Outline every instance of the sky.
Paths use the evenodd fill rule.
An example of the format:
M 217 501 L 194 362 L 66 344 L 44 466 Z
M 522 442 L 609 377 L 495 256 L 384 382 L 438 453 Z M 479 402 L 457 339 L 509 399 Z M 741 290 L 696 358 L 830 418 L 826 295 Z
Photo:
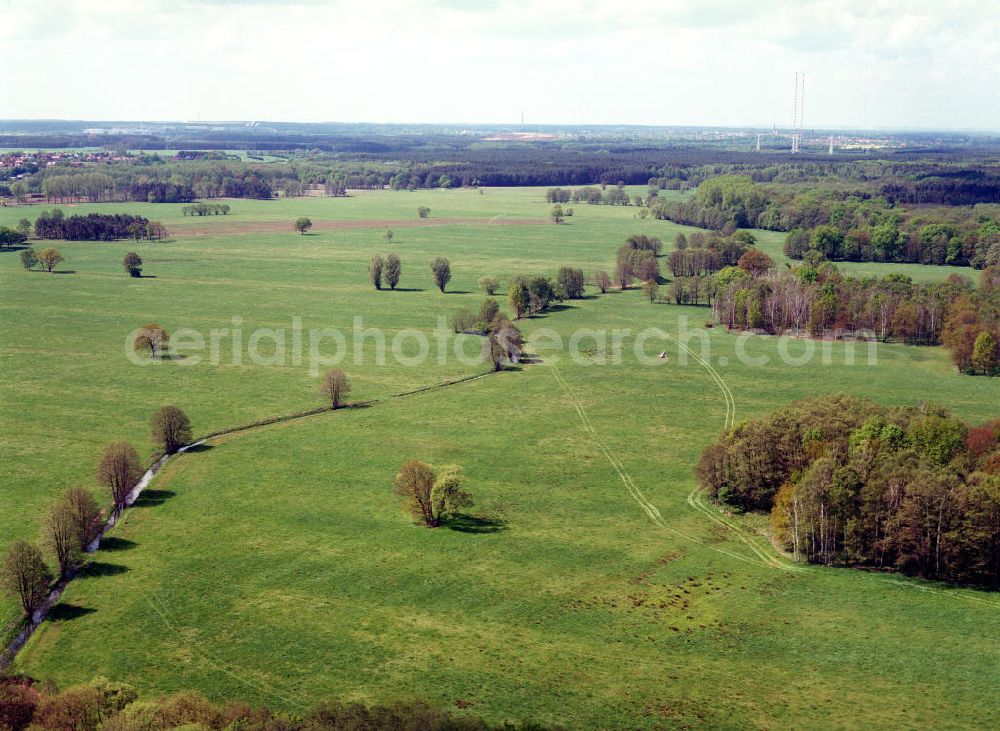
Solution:
M 526 124 L 619 124 L 789 127 L 793 116 L 795 71 L 806 74 L 804 127 L 1000 129 L 1000 41 L 996 0 L 803 0 L 760 2 L 749 0 L 500 0 L 493 2 L 463 0 L 0 0 L 0 43 L 5 51 L 0 77 L 0 118 L 486 123 L 517 123 L 524 112 Z

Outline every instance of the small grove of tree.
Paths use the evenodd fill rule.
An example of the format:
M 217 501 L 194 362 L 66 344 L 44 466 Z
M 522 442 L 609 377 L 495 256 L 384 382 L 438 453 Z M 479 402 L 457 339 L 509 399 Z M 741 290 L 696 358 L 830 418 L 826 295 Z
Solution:
M 404 498 L 404 507 L 414 518 L 427 527 L 437 527 L 460 510 L 471 506 L 473 502 L 471 495 L 464 489 L 465 478 L 460 467 L 453 465 L 447 465 L 436 469 L 426 463 L 416 460 L 410 460 L 403 464 L 395 479 L 395 493 Z
M 47 248 L 38 253 L 38 261 L 45 270 L 50 273 L 54 270 L 56 266 L 64 260 L 64 258 L 58 250 L 54 248 Z
M 493 277 L 486 276 L 479 279 L 477 284 L 486 295 L 491 296 L 495 295 L 499 288 L 499 283 L 497 279 Z
M 395 290 L 401 278 L 401 261 L 398 255 L 394 253 L 390 253 L 386 258 L 385 265 L 385 278 L 391 289 Z
M 446 287 L 452 276 L 449 262 L 447 258 L 441 257 L 436 257 L 430 263 L 430 267 L 433 275 L 434 281 L 439 290 L 444 293 Z
M 52 576 L 45 563 L 42 553 L 36 545 L 23 540 L 14 543 L 8 551 L 0 568 L 0 583 L 5 593 L 18 599 L 26 617 L 30 617 L 41 605 L 53 580 Z
M 29 271 L 38 264 L 38 256 L 34 249 L 30 248 L 26 248 L 21 251 L 20 254 L 21 263 L 25 270 Z
M 368 268 L 370 279 L 376 290 L 381 290 L 382 286 L 382 280 L 384 265 L 384 261 L 380 255 L 376 255 L 371 261 Z
M 295 230 L 304 235 L 308 230 L 312 228 L 313 224 L 308 217 L 299 217 L 293 224 Z
M 198 203 L 198 204 L 182 207 L 182 216 L 227 215 L 231 209 L 228 204 L 220 204 Z
M 350 384 L 346 374 L 341 370 L 337 369 L 333 369 L 325 373 L 319 390 L 322 397 L 329 401 L 331 409 L 337 409 L 343 406 L 344 400 L 350 391 Z
M 129 495 L 142 476 L 142 469 L 136 449 L 126 442 L 111 442 L 104 449 L 97 470 L 97 478 L 98 484 L 109 488 L 114 506 L 115 513 L 119 514 L 126 507 Z
M 557 224 L 560 224 L 564 222 L 565 214 L 562 206 L 557 204 L 553 207 L 551 211 L 550 216 L 553 222 Z
M 134 278 L 138 278 L 141 277 L 142 267 L 143 262 L 140 256 L 135 252 L 128 252 L 123 259 L 123 266 L 129 275 Z
M 428 206 L 418 206 L 417 211 L 419 218 L 424 219 L 428 218 L 430 214 L 431 210 Z
M 154 415 L 151 422 L 151 437 L 154 443 L 166 454 L 172 454 L 192 441 L 192 430 L 189 418 L 178 406 L 168 405 L 159 409 Z
M 610 288 L 612 284 L 611 278 L 606 271 L 601 270 L 595 274 L 594 283 L 602 294 L 605 294 Z
M 11 228 L 4 226 L 0 226 L 0 248 L 8 246 L 14 246 L 23 243 L 27 240 L 27 234 L 19 225 L 18 228 Z M 30 232 L 30 221 L 27 228 Z M 22 218 L 22 222 L 26 220 Z
M 149 351 L 150 357 L 155 358 L 164 350 L 169 346 L 169 334 L 163 327 L 155 323 L 147 323 L 140 328 L 133 342 L 134 349 L 138 352 Z

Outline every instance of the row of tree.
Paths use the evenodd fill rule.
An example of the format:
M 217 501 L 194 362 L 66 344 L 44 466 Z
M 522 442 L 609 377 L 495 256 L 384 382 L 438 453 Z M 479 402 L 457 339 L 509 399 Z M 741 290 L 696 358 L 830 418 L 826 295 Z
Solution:
M 766 417 L 746 422 L 724 433 L 703 451 L 696 469 L 700 481 L 720 503 L 743 511 L 770 511 L 775 539 L 798 558 L 817 563 L 852 565 L 895 570 L 924 577 L 1000 588 L 1000 419 L 973 429 L 938 406 L 883 407 L 871 402 L 841 395 L 796 402 Z
M 0 589 L 19 601 L 25 616 L 30 617 L 41 605 L 50 591 L 54 581 L 69 578 L 81 567 L 88 546 L 101 534 L 104 516 L 92 494 L 86 489 L 73 487 L 51 505 L 42 522 L 40 545 L 24 540 L 15 542 L 8 551 L 0 568 Z M 137 450 L 127 442 L 119 441 L 105 445 L 96 472 L 97 483 L 109 489 L 115 516 L 120 515 L 127 505 L 133 491 L 143 475 L 143 468 Z M 176 406 L 165 406 L 154 414 L 151 424 L 151 435 L 154 443 L 164 454 L 173 454 L 192 440 L 191 425 L 185 413 Z M 46 551 L 57 569 L 53 574 L 46 562 Z
M 860 278 L 845 276 L 830 262 L 808 263 L 787 271 L 774 272 L 766 255 L 751 249 L 740 261 L 739 266 L 722 270 L 710 281 L 708 296 L 717 320 L 730 329 L 753 329 L 770 334 L 797 332 L 820 336 L 847 336 L 861 334 L 883 340 L 891 339 L 912 344 L 948 346 L 957 367 L 966 373 L 994 375 L 1000 362 L 1000 266 L 983 270 L 978 290 L 969 279 L 954 274 L 942 283 L 915 283 L 903 275 L 891 274 L 883 278 Z
M 300 714 L 290 714 L 264 707 L 252 707 L 241 701 L 229 700 L 219 706 L 195 691 L 184 691 L 161 697 L 140 699 L 137 690 L 129 684 L 100 678 L 59 690 L 49 682 L 41 683 L 21 674 L 0 678 L 0 726 L 9 731 L 99 731 L 166 731 L 170 729 L 194 729 L 262 731 L 396 731 L 403 729 L 426 731 L 544 731 L 544 727 L 534 723 L 515 723 L 491 724 L 467 712 L 458 717 L 449 711 L 435 708 L 423 701 L 400 701 L 383 704 L 320 702 Z

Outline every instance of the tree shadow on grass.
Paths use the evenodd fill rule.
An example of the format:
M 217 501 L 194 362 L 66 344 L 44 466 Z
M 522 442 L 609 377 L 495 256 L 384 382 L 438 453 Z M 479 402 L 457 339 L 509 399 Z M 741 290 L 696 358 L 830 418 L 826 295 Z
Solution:
M 506 522 L 501 519 L 491 518 L 461 514 L 457 514 L 447 519 L 442 525 L 457 532 L 476 534 L 485 534 L 496 533 L 507 529 Z
M 79 575 L 79 579 L 84 579 L 111 576 L 116 576 L 127 572 L 131 569 L 125 566 L 96 561 L 88 564 Z
M 130 540 L 118 537 L 113 536 L 103 538 L 100 542 L 99 547 L 101 551 L 110 552 L 123 551 L 133 549 L 137 544 Z
M 462 295 L 473 294 L 473 292 L 464 290 L 449 290 L 444 293 L 450 295 Z
M 60 275 L 69 275 L 76 274 L 76 270 L 54 270 L 51 272 L 46 272 L 48 273 Z
M 390 289 L 387 291 L 404 292 L 422 292 L 426 290 L 422 288 L 400 287 L 396 287 L 395 289 Z
M 132 508 L 143 508 L 154 507 L 160 505 L 170 498 L 176 495 L 175 491 L 167 490 L 155 490 L 147 489 L 142 492 Z
M 74 604 L 58 603 L 48 612 L 48 619 L 51 621 L 67 621 L 79 618 L 95 612 L 94 608 L 84 607 Z
M 186 454 L 190 454 L 206 452 L 214 448 L 212 445 L 202 443 L 192 446 L 188 448 L 183 452 Z

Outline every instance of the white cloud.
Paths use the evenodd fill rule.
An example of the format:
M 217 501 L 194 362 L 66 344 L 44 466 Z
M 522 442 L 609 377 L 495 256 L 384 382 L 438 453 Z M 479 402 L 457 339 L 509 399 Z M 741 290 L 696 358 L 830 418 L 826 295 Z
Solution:
M 943 127 L 1000 127 L 1000 102 L 991 87 L 1000 72 L 1000 42 L 996 38 L 992 1 L 809 0 L 763 4 L 722 0 L 549 1 L 397 0 L 144 0 L 0 0 L 0 37 L 8 62 L 0 81 L 3 117 L 120 118 L 166 119 L 183 118 L 373 121 L 515 121 L 523 108 L 533 123 L 786 124 L 790 121 L 793 72 L 807 73 L 807 125 L 861 125 L 862 72 L 869 57 L 869 123 L 878 126 Z

